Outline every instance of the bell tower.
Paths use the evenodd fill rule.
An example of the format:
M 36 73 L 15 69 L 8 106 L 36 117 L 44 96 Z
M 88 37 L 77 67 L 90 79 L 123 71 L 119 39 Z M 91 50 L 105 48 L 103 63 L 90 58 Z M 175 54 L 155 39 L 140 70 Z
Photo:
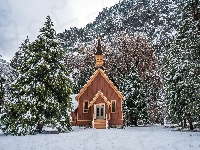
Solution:
M 95 67 L 102 67 L 103 66 L 103 62 L 104 56 L 102 52 L 101 41 L 100 40 L 100 36 L 98 36 L 98 43 L 96 48 L 96 52 L 94 56 L 95 56 L 95 58 L 96 62 Z

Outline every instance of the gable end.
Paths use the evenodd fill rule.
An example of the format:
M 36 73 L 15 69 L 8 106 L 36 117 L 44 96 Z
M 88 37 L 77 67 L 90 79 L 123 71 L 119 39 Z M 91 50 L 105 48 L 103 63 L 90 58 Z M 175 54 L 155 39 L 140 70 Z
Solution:
M 101 74 L 106 81 L 117 94 L 123 101 L 124 99 L 124 98 L 120 91 L 116 88 L 112 82 L 104 72 L 102 69 L 98 68 L 91 77 L 88 81 L 80 91 L 78 95 L 77 95 L 75 99 L 78 101 L 78 100 L 81 96 L 86 90 L 88 87 L 97 76 L 99 73 Z

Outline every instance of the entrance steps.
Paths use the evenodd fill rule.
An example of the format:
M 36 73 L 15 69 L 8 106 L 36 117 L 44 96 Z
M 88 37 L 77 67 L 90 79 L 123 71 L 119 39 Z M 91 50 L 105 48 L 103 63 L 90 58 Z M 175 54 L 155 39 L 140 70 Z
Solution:
M 102 119 L 97 119 L 95 120 L 94 121 L 94 128 L 99 129 L 106 129 L 106 120 Z

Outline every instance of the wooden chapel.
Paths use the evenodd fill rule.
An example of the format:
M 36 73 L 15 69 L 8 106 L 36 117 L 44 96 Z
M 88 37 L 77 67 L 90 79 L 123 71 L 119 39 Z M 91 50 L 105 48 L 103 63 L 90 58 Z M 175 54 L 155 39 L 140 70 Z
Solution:
M 98 43 L 96 48 L 96 52 L 94 56 L 96 61 L 95 68 L 96 66 L 96 70 L 75 98 L 78 103 L 78 105 L 76 109 L 71 113 L 72 121 L 72 125 L 75 126 L 91 126 L 92 128 L 101 129 L 105 129 L 109 127 L 119 127 L 123 126 L 123 116 L 122 103 L 124 99 L 123 95 L 120 92 L 110 79 L 108 77 L 103 70 L 103 64 L 104 54 L 103 54 L 101 45 L 100 36 L 98 38 Z

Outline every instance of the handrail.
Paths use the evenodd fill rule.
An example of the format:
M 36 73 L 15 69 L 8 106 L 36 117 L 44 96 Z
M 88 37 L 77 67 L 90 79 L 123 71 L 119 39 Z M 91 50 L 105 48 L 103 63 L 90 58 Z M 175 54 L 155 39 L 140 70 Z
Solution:
M 108 125 L 107 114 L 106 115 L 106 129 L 108 129 Z
M 94 113 L 93 115 L 93 119 L 92 124 L 92 128 L 94 128 Z

